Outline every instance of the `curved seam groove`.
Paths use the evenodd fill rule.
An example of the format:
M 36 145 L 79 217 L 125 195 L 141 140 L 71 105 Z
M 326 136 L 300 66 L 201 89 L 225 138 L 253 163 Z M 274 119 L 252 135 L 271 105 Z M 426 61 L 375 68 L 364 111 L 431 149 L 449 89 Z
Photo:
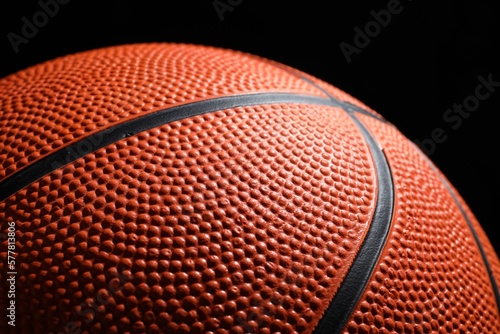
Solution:
M 329 92 L 324 89 L 316 84 L 308 78 L 295 75 L 299 78 L 313 86 L 322 92 L 330 98 L 334 104 L 341 108 L 345 111 L 349 113 L 358 112 L 370 117 L 378 120 L 384 123 L 389 123 L 385 119 L 373 114 L 368 111 L 349 102 L 345 101 L 341 101 L 332 96 Z
M 368 284 L 368 282 L 374 271 L 386 242 L 391 226 L 394 204 L 394 187 L 390 168 L 384 153 L 373 137 L 365 127 L 353 114 L 349 114 L 360 130 L 365 138 L 372 153 L 377 176 L 378 187 L 377 202 L 374 215 L 368 231 L 355 259 L 341 285 L 334 297 L 329 307 L 322 318 L 314 332 L 316 334 L 324 334 L 341 333 L 346 325 Z
M 342 109 L 349 115 L 364 137 L 371 152 L 375 166 L 377 177 L 378 189 L 377 202 L 374 215 L 368 231 L 355 259 L 337 292 L 315 330 L 313 334 L 324 334 L 341 333 L 347 323 L 367 286 L 387 240 L 391 226 L 394 207 L 394 186 L 389 164 L 387 158 L 379 144 L 354 113 L 358 112 L 387 124 L 387 121 L 363 109 L 345 101 L 339 101 L 325 90 L 306 78 L 300 78 L 320 90 L 329 97 L 334 105 Z
M 240 107 L 268 104 L 290 103 L 329 106 L 343 109 L 352 119 L 361 131 L 367 142 L 374 160 L 377 175 L 378 189 L 377 201 L 374 217 L 360 250 L 344 281 L 327 312 L 330 316 L 324 317 L 320 322 L 317 333 L 322 333 L 321 328 L 331 333 L 331 325 L 325 318 L 336 320 L 339 331 L 352 312 L 365 288 L 385 243 L 391 224 L 394 197 L 392 179 L 388 163 L 384 154 L 373 137 L 359 120 L 355 116 L 354 112 L 361 112 L 374 118 L 380 119 L 367 111 L 338 100 L 327 94 L 329 98 L 291 93 L 250 93 L 214 98 L 178 106 L 169 107 L 110 127 L 80 139 L 68 146 L 60 149 L 52 153 L 11 175 L 0 182 L 0 201 L 4 200 L 37 180 L 74 161 L 120 140 L 171 122 L 222 110 Z M 339 318 L 338 309 L 345 309 Z M 84 150 L 80 149 L 84 144 L 88 146 Z
M 487 258 L 486 254 L 472 223 L 469 218 L 465 210 L 461 204 L 457 197 L 453 191 L 448 181 L 441 176 L 434 165 L 424 153 L 417 146 L 413 144 L 417 151 L 424 159 L 429 167 L 434 171 L 445 187 L 455 203 L 458 207 L 471 232 L 472 232 L 475 242 L 479 250 L 486 268 L 492 287 L 494 293 L 499 316 L 500 316 L 500 291 L 489 262 Z
M 42 177 L 51 173 L 57 169 L 99 149 L 123 139 L 165 124 L 191 117 L 227 109 L 266 104 L 291 103 L 330 106 L 339 106 L 329 99 L 315 96 L 290 93 L 249 93 L 215 98 L 167 108 L 112 126 L 80 139 L 68 146 L 61 148 L 56 151 L 12 174 L 0 182 L 0 201 L 4 200 Z

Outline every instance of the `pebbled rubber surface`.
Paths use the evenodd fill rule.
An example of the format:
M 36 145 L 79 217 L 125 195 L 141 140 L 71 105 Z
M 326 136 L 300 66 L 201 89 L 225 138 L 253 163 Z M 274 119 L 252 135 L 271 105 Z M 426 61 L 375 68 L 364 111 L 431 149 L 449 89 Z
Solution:
M 493 247 L 488 237 L 470 209 L 467 205 L 455 190 L 455 196 L 460 200 L 462 208 L 464 208 L 469 219 L 473 225 L 474 229 L 477 234 L 482 246 L 484 250 L 497 286 L 500 288 L 500 260 Z
M 354 97 L 346 92 L 341 90 L 334 86 L 320 79 L 302 71 L 291 67 L 281 63 L 260 57 L 253 55 L 256 59 L 273 65 L 286 71 L 307 82 L 309 82 L 330 97 L 336 100 L 349 103 L 371 114 L 377 118 L 383 119 L 383 116 L 373 109 L 358 99 Z
M 18 301 L 19 333 L 45 333 L 62 331 L 67 323 L 90 333 L 181 333 L 249 333 L 311 333 L 342 281 L 369 226 L 375 205 L 376 189 L 373 162 L 363 137 L 344 111 L 330 107 L 290 104 L 237 108 L 189 118 L 143 132 L 108 146 L 48 175 L 0 204 L 0 221 L 17 221 L 18 275 Z
M 0 199 L 0 231 L 4 237 L 9 220 L 16 223 L 16 329 L 7 325 L 7 267 L 7 240 L 0 239 L 0 333 L 314 333 L 339 289 L 347 283 L 354 259 L 359 259 L 378 204 L 390 203 L 379 196 L 379 172 L 373 152 L 386 156 L 394 184 L 395 204 L 392 223 L 380 258 L 373 254 L 376 266 L 367 286 L 360 283 L 363 293 L 343 332 L 348 333 L 500 333 L 500 316 L 493 285 L 476 239 L 442 177 L 400 132 L 362 102 L 316 78 L 276 62 L 235 51 L 195 45 L 157 43 L 110 47 L 58 58 L 0 79 L 0 135 L 0 186 L 59 154 L 66 154 L 64 148 L 73 147 L 78 152 L 62 166 L 59 161 L 26 187 L 22 185 Z M 282 92 L 291 100 L 219 109 L 203 114 L 187 114 L 173 120 L 162 116 L 172 108 L 189 104 L 215 105 L 222 100 L 266 93 L 271 100 Z M 455 194 L 473 225 L 495 280 L 500 280 L 500 262 L 483 230 L 461 198 Z M 155 126 L 121 134 L 113 132 L 116 124 L 135 125 L 154 114 Z M 354 111 L 381 148 L 373 151 L 373 144 L 351 117 Z M 104 146 L 90 140 L 112 132 Z
M 453 332 L 468 333 L 500 333 L 500 317 L 487 271 L 478 247 L 466 222 L 454 200 L 442 182 L 414 146 L 394 128 L 360 114 L 361 119 L 380 142 L 391 166 L 396 190 L 396 199 L 392 229 L 378 266 L 344 333 L 449 333 Z
M 190 45 L 157 43 L 104 48 L 80 53 L 45 62 L 14 74 L 0 80 L 0 128 L 5 130 L 0 133 L 0 181 L 14 172 L 55 150 L 111 125 L 171 106 L 211 98 L 242 93 L 273 92 L 298 93 L 325 97 L 324 93 L 293 75 L 277 67 L 240 52 Z

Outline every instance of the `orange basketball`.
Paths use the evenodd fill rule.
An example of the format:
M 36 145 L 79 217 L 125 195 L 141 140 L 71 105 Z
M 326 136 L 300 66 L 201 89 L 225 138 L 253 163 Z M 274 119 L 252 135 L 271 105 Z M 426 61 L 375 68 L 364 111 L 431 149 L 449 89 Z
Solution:
M 487 236 L 460 195 L 419 148 L 374 110 L 344 92 L 316 78 L 279 63 L 237 51 L 198 45 L 159 43 L 146 43 L 109 47 L 61 57 L 0 79 L 0 213 L 1 333 L 249 333 L 500 333 L 500 262 Z

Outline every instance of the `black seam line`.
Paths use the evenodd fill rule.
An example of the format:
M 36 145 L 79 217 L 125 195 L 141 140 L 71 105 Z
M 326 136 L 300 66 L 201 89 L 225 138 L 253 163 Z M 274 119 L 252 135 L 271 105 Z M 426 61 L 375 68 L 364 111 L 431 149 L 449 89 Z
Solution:
M 0 201 L 4 200 L 42 177 L 51 173 L 55 170 L 101 148 L 141 132 L 175 121 L 216 111 L 239 107 L 269 104 L 289 103 L 319 105 L 343 108 L 343 104 L 339 101 L 316 96 L 288 93 L 250 93 L 209 99 L 178 106 L 171 107 L 116 125 L 80 139 L 76 142 L 49 155 L 16 172 L 0 182 Z
M 385 155 L 375 139 L 362 123 L 353 114 L 349 114 L 364 136 L 371 151 L 375 165 L 378 187 L 377 202 L 374 214 L 369 229 L 361 246 L 347 274 L 313 334 L 326 334 L 341 333 L 346 325 L 367 286 L 368 282 L 374 271 L 386 242 L 390 230 L 394 206 L 394 188 L 391 171 Z
M 304 81 L 315 87 L 317 89 L 324 93 L 326 95 L 348 113 L 352 113 L 357 112 L 376 119 L 382 122 L 387 123 L 389 123 L 385 119 L 378 116 L 368 111 L 349 102 L 345 101 L 340 101 L 330 95 L 330 93 L 321 87 L 319 86 L 309 79 L 305 77 L 301 76 L 300 77 L 296 75 L 298 77 Z
M 498 285 L 493 274 L 491 267 L 483 247 L 482 246 L 479 238 L 468 215 L 453 191 L 448 181 L 441 176 L 437 170 L 435 166 L 429 159 L 420 149 L 418 146 L 412 143 L 412 144 L 430 167 L 436 174 L 444 185 L 447 190 L 452 197 L 455 203 L 458 207 L 467 224 L 473 235 L 475 241 L 477 245 L 482 257 L 487 270 L 492 287 L 494 293 L 499 314 L 500 316 L 500 290 Z
M 328 334 L 341 333 L 346 325 L 368 284 L 369 280 L 373 273 L 387 240 L 391 226 L 394 207 L 394 186 L 390 166 L 381 146 L 360 120 L 356 116 L 356 112 L 369 116 L 390 125 L 386 120 L 352 104 L 344 101 L 338 101 L 326 91 L 307 78 L 301 78 L 323 92 L 333 101 L 337 101 L 359 129 L 366 140 L 374 161 L 378 188 L 376 208 L 370 226 L 354 261 L 329 306 L 315 330 L 313 334 Z

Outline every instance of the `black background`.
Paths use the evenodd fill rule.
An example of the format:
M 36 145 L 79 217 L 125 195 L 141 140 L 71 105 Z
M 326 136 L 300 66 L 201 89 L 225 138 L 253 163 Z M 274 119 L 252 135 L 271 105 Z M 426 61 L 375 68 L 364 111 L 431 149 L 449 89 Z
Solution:
M 41 8 L 37 1 L 10 1 L 0 7 L 0 77 L 49 59 L 67 54 L 105 46 L 136 42 L 160 41 L 196 43 L 231 48 L 264 56 L 302 70 L 331 83 L 374 108 L 412 140 L 428 138 L 435 128 L 445 129 L 448 139 L 437 146 L 430 157 L 459 191 L 479 220 L 500 255 L 500 237 L 496 234 L 500 204 L 500 196 L 497 191 L 500 187 L 499 166 L 496 160 L 498 137 L 497 115 L 500 111 L 500 88 L 487 99 L 455 131 L 443 119 L 444 111 L 474 94 L 480 74 L 486 78 L 491 74 L 494 81 L 500 81 L 499 50 L 500 20 L 493 1 L 469 1 L 443 0 L 436 2 L 400 0 L 401 12 L 392 16 L 390 21 L 348 64 L 339 46 L 342 41 L 353 45 L 356 26 L 362 29 L 373 19 L 370 12 L 387 8 L 389 1 L 331 3 L 327 1 L 306 2 L 241 0 L 220 0 L 221 3 L 233 3 L 232 10 L 224 12 L 221 20 L 211 1 L 90 1 L 72 0 L 60 7 L 58 12 L 26 44 L 20 44 L 16 54 L 8 38 L 9 33 L 21 34 L 23 16 L 30 20 Z

